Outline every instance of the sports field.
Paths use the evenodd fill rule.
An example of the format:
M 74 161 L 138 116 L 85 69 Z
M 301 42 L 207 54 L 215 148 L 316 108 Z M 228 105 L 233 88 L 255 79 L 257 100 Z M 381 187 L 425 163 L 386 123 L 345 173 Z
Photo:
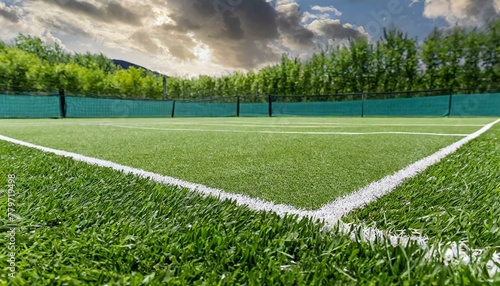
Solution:
M 500 123 L 494 118 L 178 118 L 174 119 L 114 119 L 0 120 L 1 189 L 7 189 L 9 174 L 15 174 L 16 206 L 17 282 L 34 284 L 67 283 L 194 284 L 204 282 L 211 284 L 362 284 L 440 283 L 445 284 L 500 283 L 500 140 Z M 0 257 L 1 280 L 6 281 L 9 273 L 8 254 L 1 252 Z M 8 208 L 7 192 L 2 192 L 0 208 L 4 213 Z M 8 232 L 8 216 L 0 220 L 3 231 Z

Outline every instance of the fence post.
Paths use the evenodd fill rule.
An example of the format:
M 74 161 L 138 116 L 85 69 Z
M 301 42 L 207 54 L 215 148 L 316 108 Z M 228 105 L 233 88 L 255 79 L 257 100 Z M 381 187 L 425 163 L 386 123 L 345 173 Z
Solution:
M 362 102 L 361 113 L 361 117 L 364 117 L 365 111 L 365 106 L 366 94 L 364 93 L 363 92 L 361 100 Z
M 173 100 L 172 110 L 171 114 L 171 118 L 174 118 L 175 112 L 175 108 L 176 102 L 177 101 Z
M 268 95 L 269 111 L 269 117 L 272 117 L 273 113 L 272 99 L 272 95 Z
M 450 89 L 449 92 L 449 101 L 448 112 L 447 116 L 450 117 L 451 115 L 452 110 L 453 98 L 453 89 Z
M 65 93 L 64 89 L 59 89 L 60 106 L 61 116 L 62 118 L 66 118 L 66 108 Z
M 240 117 L 240 98 L 241 97 L 237 96 L 237 117 Z

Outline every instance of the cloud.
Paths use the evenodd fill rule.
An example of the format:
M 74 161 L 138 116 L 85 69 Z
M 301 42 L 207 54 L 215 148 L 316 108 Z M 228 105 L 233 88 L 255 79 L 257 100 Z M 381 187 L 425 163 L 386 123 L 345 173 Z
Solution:
M 292 55 L 310 55 L 319 45 L 323 45 L 332 40 L 347 39 L 365 35 L 364 29 L 331 19 L 332 13 L 337 15 L 336 8 L 315 6 L 312 12 L 302 13 L 299 5 L 293 0 L 151 0 L 136 1 L 130 0 L 33 0 L 19 2 L 8 7 L 0 3 L 0 25 L 2 25 L 2 39 L 11 38 L 20 32 L 41 37 L 49 42 L 60 42 L 76 52 L 102 52 L 110 57 L 128 60 L 155 70 L 171 74 L 179 73 L 183 74 L 210 73 L 241 69 L 245 70 L 257 68 L 279 61 L 282 52 Z
M 317 34 L 322 36 L 328 40 L 333 40 L 344 39 L 348 38 L 352 39 L 366 36 L 366 34 L 362 28 L 355 29 L 351 24 L 343 24 L 338 20 L 326 19 L 328 20 L 316 20 L 307 26 L 312 31 L 313 31 Z
M 424 16 L 428 18 L 443 18 L 451 24 L 456 24 L 466 26 L 480 26 L 491 20 L 500 17 L 500 0 L 425 0 Z
M 7 42 L 11 41 L 15 37 L 20 33 L 28 34 L 31 32 L 39 36 L 43 36 L 43 31 L 34 31 L 33 27 L 23 18 L 26 13 L 21 7 L 15 6 L 7 6 L 3 3 L 0 3 L 0 25 L 2 32 L 0 35 L 0 40 Z
M 312 7 L 311 10 L 318 11 L 324 13 L 332 13 L 336 16 L 341 16 L 342 14 L 342 12 L 341 12 L 337 9 L 332 6 L 320 6 L 316 5 Z
M 286 44 L 290 47 L 297 45 L 302 46 L 309 46 L 314 44 L 313 40 L 315 36 L 313 32 L 302 25 L 302 21 L 303 15 L 300 11 L 298 3 L 287 3 L 276 6 L 276 10 L 278 14 L 277 21 L 279 30 Z
M 15 23 L 19 22 L 20 15 L 19 10 L 18 10 L 5 6 L 5 4 L 1 3 L 0 4 L 0 17 L 1 17 L 10 22 Z
M 130 38 L 133 42 L 135 47 L 138 51 L 144 52 L 151 55 L 155 56 L 161 54 L 159 53 L 165 52 L 157 42 L 150 37 L 148 31 L 144 29 L 141 29 L 132 34 Z
M 419 3 L 421 1 L 419 0 L 411 0 L 411 4 L 410 2 L 409 7 L 413 7 L 412 6 Z
M 51 0 L 36 0 L 45 2 L 50 5 L 57 6 L 68 12 L 74 13 L 78 15 L 83 15 L 88 16 L 98 21 L 111 23 L 116 22 L 132 25 L 141 25 L 141 18 L 146 16 L 151 13 L 149 7 L 145 5 L 130 5 L 126 7 L 119 3 L 114 1 L 101 1 L 97 2 L 72 0 L 61 0 L 57 1 Z M 136 11 L 141 11 L 141 14 L 140 14 Z

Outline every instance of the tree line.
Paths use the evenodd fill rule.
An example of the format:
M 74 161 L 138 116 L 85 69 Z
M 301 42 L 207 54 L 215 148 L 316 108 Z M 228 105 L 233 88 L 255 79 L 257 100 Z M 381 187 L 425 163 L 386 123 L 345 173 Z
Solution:
M 267 67 L 255 72 L 242 73 L 238 72 L 222 77 L 201 76 L 189 79 L 173 78 L 169 80 L 169 94 L 173 97 L 199 97 L 245 95 L 318 95 L 421 90 L 448 89 L 486 89 L 500 86 L 500 19 L 491 23 L 484 29 L 475 29 L 469 30 L 458 27 L 445 31 L 436 29 L 421 42 L 396 29 L 386 30 L 381 39 L 374 43 L 364 38 L 352 39 L 348 45 L 334 48 L 314 54 L 309 60 L 305 61 L 283 55 L 279 64 Z
M 500 19 L 489 23 L 484 29 L 468 29 L 457 27 L 445 30 L 434 29 L 422 42 L 396 29 L 385 31 L 380 40 L 373 42 L 365 38 L 351 39 L 348 45 L 340 46 L 317 53 L 305 61 L 283 55 L 280 62 L 257 71 L 237 72 L 223 76 L 212 76 L 202 75 L 190 78 L 174 77 L 167 79 L 167 93 L 169 98 L 192 98 L 243 95 L 322 95 L 333 94 L 462 88 L 467 89 L 498 87 L 500 82 Z M 126 70 L 119 68 L 103 55 L 65 53 L 59 45 L 50 46 L 31 36 L 19 35 L 11 46 L 0 42 L 0 84 L 27 89 L 48 90 L 63 88 L 70 91 L 131 97 L 161 98 L 163 91 L 162 77 L 142 69 L 131 68 Z
M 119 66 L 115 65 L 112 60 L 101 54 L 94 54 L 88 53 L 83 54 L 66 52 L 57 44 L 52 46 L 46 44 L 39 38 L 21 34 L 14 40 L 12 45 L 7 45 L 0 41 L 0 91 L 54 91 L 62 88 L 69 92 L 86 93 L 105 95 L 114 95 L 127 97 L 154 98 L 161 97 L 163 86 L 161 77 L 147 70 L 136 68 L 123 69 Z

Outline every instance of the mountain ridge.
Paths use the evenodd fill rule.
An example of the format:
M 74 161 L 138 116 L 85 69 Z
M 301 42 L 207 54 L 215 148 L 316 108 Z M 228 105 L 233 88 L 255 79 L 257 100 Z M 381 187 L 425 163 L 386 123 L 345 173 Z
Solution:
M 112 59 L 112 61 L 115 65 L 119 66 L 125 70 L 130 68 L 133 67 L 137 69 L 142 69 L 152 73 L 156 75 L 168 77 L 171 77 L 149 69 L 134 63 L 128 61 L 117 59 Z

